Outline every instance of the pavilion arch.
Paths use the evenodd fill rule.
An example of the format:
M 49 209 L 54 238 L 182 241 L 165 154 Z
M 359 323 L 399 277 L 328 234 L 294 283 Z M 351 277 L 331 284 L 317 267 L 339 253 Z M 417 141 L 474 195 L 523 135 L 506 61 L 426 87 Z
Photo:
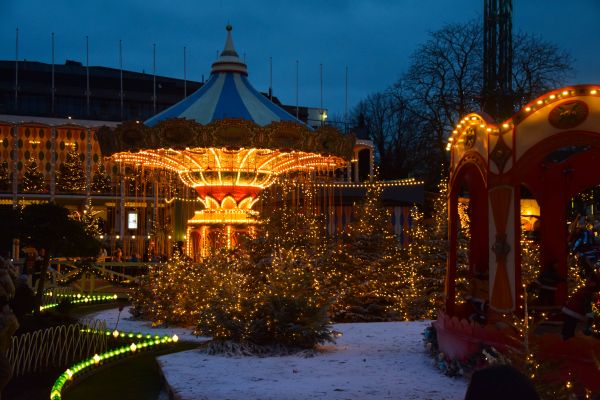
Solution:
M 567 261 L 568 250 L 567 246 L 566 215 L 566 209 L 568 201 L 579 193 L 600 184 L 600 176 L 593 166 L 600 166 L 600 133 L 587 131 L 566 131 L 547 137 L 527 150 L 515 166 L 515 171 L 522 171 L 518 176 L 521 183 L 527 186 L 534 195 L 540 206 L 540 213 L 541 269 L 546 268 L 550 265 L 555 265 L 560 276 L 566 277 L 568 272 Z M 555 301 L 557 305 L 563 304 L 567 297 L 567 288 L 565 283 L 559 285 Z M 552 160 L 552 154 L 557 156 Z
M 597 171 L 600 164 L 600 86 L 582 85 L 562 88 L 545 94 L 526 105 L 509 119 L 497 124 L 485 115 L 469 114 L 460 120 L 449 139 L 447 149 L 450 153 L 449 208 L 449 251 L 447 271 L 445 309 L 440 311 L 434 324 L 440 350 L 450 358 L 467 359 L 481 349 L 482 344 L 492 345 L 501 351 L 521 345 L 507 323 L 512 315 L 523 316 L 524 310 L 521 271 L 521 196 L 523 187 L 537 200 L 540 208 L 540 271 L 556 264 L 558 274 L 566 278 L 568 253 L 566 219 L 567 201 L 578 193 L 600 184 L 600 175 Z M 458 221 L 455 198 L 465 184 L 473 194 L 473 207 L 479 207 L 480 217 L 471 218 L 471 232 L 485 232 L 484 239 L 477 238 L 475 253 L 470 254 L 471 272 L 487 253 L 488 305 L 483 325 L 463 319 L 455 293 L 456 249 L 457 243 L 455 234 Z M 580 381 L 592 390 L 600 390 L 600 385 L 593 367 L 593 354 L 600 354 L 600 342 L 579 338 L 563 341 L 558 333 L 548 333 L 535 340 L 553 345 L 545 347 L 548 356 L 560 359 L 566 363 L 571 371 L 578 371 Z M 566 282 L 557 287 L 554 305 L 557 309 L 567 298 Z
M 487 281 L 488 244 L 487 223 L 488 216 L 487 197 L 487 164 L 484 158 L 478 153 L 474 151 L 468 151 L 461 159 L 449 183 L 448 202 L 449 223 L 448 228 L 449 250 L 445 286 L 445 308 L 450 312 L 454 311 L 454 305 L 456 301 L 456 293 L 455 289 L 457 262 L 458 234 L 460 221 L 458 210 L 459 197 L 465 195 L 465 189 L 468 194 L 469 208 L 470 212 L 469 220 L 479 222 L 476 224 L 470 223 L 469 264 L 469 281 L 476 278 L 480 281 Z M 481 287 L 481 282 L 478 289 L 483 289 L 478 295 L 486 296 L 487 290 Z
M 449 140 L 448 147 L 451 155 L 449 195 L 454 196 L 466 177 L 475 175 L 466 167 L 472 163 L 481 171 L 487 192 L 485 197 L 489 218 L 472 218 L 473 232 L 488 232 L 487 243 L 478 237 L 477 246 L 488 249 L 489 308 L 499 313 L 522 312 L 520 251 L 521 223 L 521 185 L 530 189 L 541 205 L 542 269 L 552 263 L 557 264 L 560 273 L 566 274 L 567 245 L 566 240 L 566 202 L 571 196 L 598 183 L 599 176 L 589 166 L 598 164 L 600 157 L 600 86 L 572 86 L 552 91 L 534 100 L 508 120 L 498 125 L 485 115 L 469 114 L 458 123 Z M 456 266 L 456 242 L 452 235 L 458 217 L 451 207 L 449 211 L 450 243 L 446 289 L 446 313 L 453 314 L 455 301 L 453 276 Z M 567 159 L 552 163 L 548 158 L 554 151 L 565 148 L 576 149 Z M 564 301 L 567 292 L 564 286 L 555 300 Z

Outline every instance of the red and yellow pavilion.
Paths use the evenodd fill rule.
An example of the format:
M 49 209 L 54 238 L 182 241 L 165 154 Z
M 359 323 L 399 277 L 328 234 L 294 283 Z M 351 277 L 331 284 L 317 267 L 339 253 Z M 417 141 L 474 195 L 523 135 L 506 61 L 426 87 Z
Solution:
M 523 192 L 534 198 L 539 206 L 540 272 L 552 267 L 561 279 L 556 288 L 553 307 L 559 312 L 567 297 L 568 258 L 567 204 L 575 195 L 600 184 L 600 86 L 583 85 L 562 88 L 543 95 L 525 106 L 508 120 L 498 125 L 485 115 L 469 114 L 459 122 L 449 140 L 448 149 L 451 153 L 449 192 L 449 255 L 447 263 L 445 306 L 435 323 L 440 350 L 452 359 L 466 359 L 481 349 L 482 343 L 501 349 L 520 346 L 507 322 L 510 315 L 525 317 L 525 300 L 521 264 L 521 247 L 522 215 L 527 216 L 530 205 L 520 199 Z M 564 361 L 574 376 L 592 389 L 600 391 L 598 361 L 600 355 L 600 341 L 589 336 L 579 335 L 565 341 L 556 333 L 540 335 L 538 346 L 547 356 Z M 482 325 L 468 320 L 464 300 L 456 297 L 457 248 L 459 220 L 458 197 L 468 192 L 471 213 L 469 265 L 470 293 L 489 306 L 487 325 Z

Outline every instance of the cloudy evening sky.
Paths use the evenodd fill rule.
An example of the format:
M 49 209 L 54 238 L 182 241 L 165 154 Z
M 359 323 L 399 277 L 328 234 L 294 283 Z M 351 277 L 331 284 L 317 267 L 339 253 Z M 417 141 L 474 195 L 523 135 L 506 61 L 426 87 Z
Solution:
M 349 68 L 349 106 L 353 106 L 362 98 L 393 83 L 407 66 L 410 55 L 418 45 L 427 39 L 427 34 L 450 22 L 462 22 L 481 18 L 483 0 L 440 0 L 288 1 L 282 0 L 226 1 L 168 0 L 105 0 L 99 1 L 51 0 L 0 0 L 0 59 L 9 60 L 15 58 L 15 28 L 20 30 L 19 58 L 34 61 L 51 62 L 51 31 L 56 34 L 56 63 L 63 63 L 67 59 L 85 61 L 85 35 L 90 39 L 90 64 L 118 68 L 118 40 L 123 39 L 124 69 L 152 72 L 152 43 L 157 45 L 157 74 L 183 78 L 183 46 L 188 48 L 188 79 L 201 80 L 203 75 L 207 78 L 217 50 L 222 48 L 225 38 L 225 26 L 228 21 L 234 26 L 234 42 L 240 56 L 245 54 L 251 81 L 258 90 L 266 91 L 269 84 L 269 57 L 273 57 L 273 80 L 274 94 L 287 104 L 295 104 L 296 60 L 300 63 L 300 105 L 319 106 L 319 63 L 324 65 L 324 103 L 334 115 L 344 111 L 344 69 Z M 571 83 L 600 83 L 600 0 L 514 0 L 514 30 L 538 34 L 570 51 L 575 61 Z

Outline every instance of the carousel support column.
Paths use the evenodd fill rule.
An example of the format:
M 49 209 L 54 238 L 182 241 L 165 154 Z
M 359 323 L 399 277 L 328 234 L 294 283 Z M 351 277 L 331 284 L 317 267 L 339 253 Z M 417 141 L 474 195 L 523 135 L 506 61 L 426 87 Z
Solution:
M 540 202 L 541 204 L 540 214 L 541 220 L 540 228 L 541 250 L 541 268 L 547 268 L 554 264 L 559 277 L 564 277 L 568 276 L 567 259 L 568 250 L 567 245 L 566 212 L 566 201 L 563 197 L 565 187 L 556 187 L 555 184 L 561 180 L 554 180 L 552 190 L 545 190 L 544 197 Z M 557 287 L 554 305 L 561 305 L 567 300 L 568 292 L 566 283 L 560 282 Z
M 125 239 L 125 179 L 124 172 L 121 168 L 120 181 L 120 190 L 119 213 L 119 233 L 121 238 Z
M 233 232 L 232 227 L 231 225 L 227 225 L 226 228 L 226 245 L 227 249 L 231 249 L 233 247 L 232 243 L 233 237 L 232 239 Z
M 187 240 L 185 246 L 185 254 L 189 257 L 193 259 L 195 261 L 197 261 L 196 256 L 193 251 L 194 247 L 192 243 L 192 227 L 188 225 L 186 231 L 186 236 Z
M 349 182 L 349 184 L 352 180 L 352 159 L 347 165 L 346 178 L 347 182 Z
M 56 128 L 52 128 L 50 131 L 50 201 L 54 201 L 54 197 L 56 196 Z
M 14 124 L 12 132 L 13 139 L 13 143 L 12 156 L 13 154 L 12 163 L 12 203 L 13 207 L 17 207 L 18 197 L 17 199 L 18 187 L 18 138 L 19 124 Z
M 158 218 L 159 196 L 159 181 L 157 176 L 158 172 L 154 171 L 153 193 L 153 224 L 154 226 L 158 226 Z
M 207 250 L 207 230 L 208 230 L 207 226 L 202 226 L 201 230 L 200 239 L 200 253 L 202 257 L 206 257 L 208 253 Z
M 445 312 L 449 315 L 454 315 L 456 296 L 455 284 L 456 276 L 457 250 L 458 242 L 457 238 L 458 234 L 458 199 L 456 193 L 451 189 L 448 201 L 448 244 L 449 244 L 446 270 L 445 285 Z

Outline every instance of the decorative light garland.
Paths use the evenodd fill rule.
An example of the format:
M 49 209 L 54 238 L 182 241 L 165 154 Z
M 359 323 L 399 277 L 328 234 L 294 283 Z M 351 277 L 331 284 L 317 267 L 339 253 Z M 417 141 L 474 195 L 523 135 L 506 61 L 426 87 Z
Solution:
M 459 138 L 468 127 L 478 124 L 481 128 L 485 128 L 488 134 L 498 133 L 500 130 L 505 131 L 512 129 L 515 124 L 515 120 L 522 120 L 530 114 L 539 110 L 547 105 L 566 98 L 580 96 L 596 96 L 600 95 L 600 88 L 594 87 L 583 86 L 554 91 L 532 101 L 526 105 L 516 113 L 514 117 L 507 120 L 499 127 L 493 124 L 489 124 L 480 116 L 476 114 L 469 114 L 458 123 L 449 138 L 446 150 L 450 152 L 453 142 L 460 142 Z
M 88 303 L 108 301 L 113 301 L 118 299 L 118 294 L 102 295 L 87 295 L 79 293 L 77 294 L 56 294 L 53 296 L 49 292 L 49 296 L 62 298 L 69 300 L 71 304 L 75 304 Z M 56 303 L 51 303 L 44 305 L 40 307 L 40 311 L 45 311 L 59 306 L 60 302 Z
M 122 355 L 126 356 L 136 352 L 156 346 L 172 343 L 176 343 L 179 339 L 177 335 L 170 336 L 166 335 L 162 336 L 148 334 L 144 335 L 140 333 L 124 332 L 105 330 L 82 329 L 81 332 L 85 333 L 96 334 L 111 335 L 116 338 L 135 339 L 139 341 L 133 341 L 128 345 L 122 346 L 88 358 L 73 365 L 62 373 L 57 379 L 52 387 L 50 397 L 51 400 L 60 400 L 62 397 L 62 392 L 65 385 L 82 373 L 105 362 L 114 360 Z

